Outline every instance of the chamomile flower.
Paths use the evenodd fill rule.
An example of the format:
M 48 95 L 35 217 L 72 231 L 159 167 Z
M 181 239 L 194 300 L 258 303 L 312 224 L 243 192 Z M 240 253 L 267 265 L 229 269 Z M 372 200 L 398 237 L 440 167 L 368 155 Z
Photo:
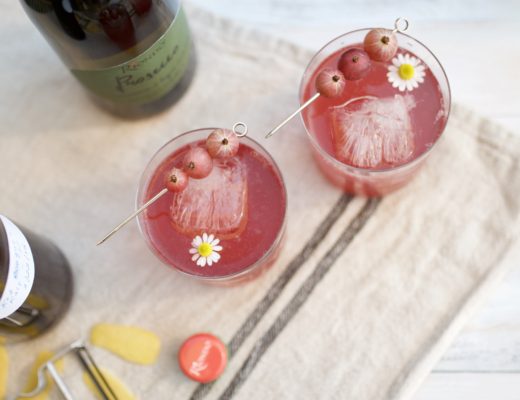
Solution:
M 388 68 L 387 78 L 394 88 L 398 88 L 400 92 L 406 90 L 411 91 L 419 86 L 420 83 L 423 83 L 425 74 L 425 66 L 415 57 L 411 56 L 408 54 L 399 54 L 394 58 L 392 59 L 392 63 Z
M 197 265 L 201 267 L 210 266 L 214 263 L 216 263 L 220 260 L 220 256 L 219 252 L 223 249 L 219 244 L 220 240 L 216 238 L 213 234 L 208 235 L 207 233 L 203 233 L 202 237 L 198 235 L 193 239 L 192 243 L 192 247 L 189 251 L 190 254 L 192 254 L 192 261 L 196 262 Z

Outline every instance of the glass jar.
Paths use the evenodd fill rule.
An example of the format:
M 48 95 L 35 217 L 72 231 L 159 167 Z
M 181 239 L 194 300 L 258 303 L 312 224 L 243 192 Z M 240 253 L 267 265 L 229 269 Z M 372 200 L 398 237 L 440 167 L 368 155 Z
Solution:
M 15 224 L 4 216 L 0 215 L 0 343 L 12 343 L 36 337 L 46 331 L 58 321 L 66 312 L 70 304 L 73 293 L 73 276 L 68 261 L 60 250 L 49 240 Z

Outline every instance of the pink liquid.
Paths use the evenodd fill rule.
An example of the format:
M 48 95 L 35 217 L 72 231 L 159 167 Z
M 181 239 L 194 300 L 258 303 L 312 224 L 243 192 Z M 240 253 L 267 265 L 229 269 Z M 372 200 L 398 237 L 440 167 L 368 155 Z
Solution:
M 343 95 L 333 99 L 322 96 L 301 113 L 308 130 L 322 150 L 340 163 L 335 162 L 321 152 L 315 151 L 318 163 L 327 177 L 334 183 L 350 193 L 375 196 L 387 193 L 400 187 L 410 180 L 417 168 L 408 165 L 402 168 L 394 169 L 410 163 L 428 150 L 436 141 L 442 133 L 447 121 L 447 111 L 439 83 L 426 64 L 424 82 L 412 91 L 400 92 L 397 88 L 393 88 L 387 77 L 388 67 L 392 62 L 372 62 L 371 70 L 366 77 L 356 81 L 348 81 Z M 408 96 L 416 105 L 408 111 L 413 135 L 412 151 L 407 158 L 394 163 L 382 162 L 373 168 L 366 168 L 350 163 L 338 153 L 334 143 L 333 107 L 344 104 L 349 100 L 365 96 L 373 96 L 377 98 L 392 98 L 396 95 Z M 302 95 L 302 102 L 316 94 L 314 82 L 318 73 L 325 68 L 336 69 L 340 55 L 351 47 L 364 48 L 360 43 L 342 49 L 334 53 L 324 60 L 312 74 L 306 83 Z M 407 53 L 416 58 L 411 52 L 399 49 L 398 53 Z M 362 173 L 378 171 L 372 174 Z
M 193 275 L 210 278 L 227 277 L 241 272 L 255 265 L 254 271 L 260 271 L 262 266 L 270 265 L 276 256 L 284 224 L 286 205 L 286 195 L 283 183 L 276 167 L 264 156 L 248 145 L 241 143 L 236 159 L 245 166 L 247 185 L 246 205 L 243 220 L 235 234 L 215 234 L 223 248 L 220 252 L 221 259 L 211 266 L 199 267 L 191 258 L 189 251 L 194 235 L 203 235 L 203 231 L 183 231 L 172 221 L 171 210 L 175 194 L 169 192 L 147 209 L 144 220 L 144 229 L 156 254 L 166 263 L 181 271 Z M 182 147 L 165 159 L 155 171 L 145 192 L 147 200 L 164 188 L 164 177 L 171 168 L 181 166 L 183 157 L 192 145 L 202 146 L 202 141 Z M 204 230 L 207 234 L 215 233 L 210 230 Z

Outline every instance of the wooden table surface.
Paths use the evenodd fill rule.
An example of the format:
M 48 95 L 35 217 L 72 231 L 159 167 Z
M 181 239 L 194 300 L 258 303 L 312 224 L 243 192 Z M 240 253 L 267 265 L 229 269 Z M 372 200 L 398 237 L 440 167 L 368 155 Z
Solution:
M 469 106 L 520 135 L 520 1 L 458 0 L 323 0 L 319 1 L 301 0 L 222 0 L 215 2 L 208 0 L 191 0 L 192 4 L 258 29 L 278 35 L 315 51 L 335 36 L 353 29 L 372 26 L 391 26 L 396 16 L 406 16 L 411 23 L 410 33 L 429 46 L 442 62 L 449 77 L 454 101 Z M 482 400 L 487 399 L 520 400 L 520 240 L 504 262 L 510 263 L 511 271 L 503 282 L 483 305 L 480 312 L 471 319 L 415 396 L 414 400 L 458 400 L 463 399 Z

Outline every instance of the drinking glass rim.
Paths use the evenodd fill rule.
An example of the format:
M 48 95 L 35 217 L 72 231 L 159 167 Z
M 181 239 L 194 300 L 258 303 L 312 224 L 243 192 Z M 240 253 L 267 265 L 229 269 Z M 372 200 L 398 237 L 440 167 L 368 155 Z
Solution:
M 164 264 L 178 272 L 191 278 L 204 281 L 213 281 L 211 282 L 225 281 L 245 275 L 261 265 L 268 259 L 281 243 L 285 232 L 287 221 L 288 196 L 287 189 L 282 173 L 277 163 L 265 147 L 249 136 L 245 136 L 239 140 L 245 139 L 252 142 L 264 152 L 263 156 L 267 155 L 268 159 L 274 167 L 275 171 L 279 177 L 282 185 L 285 202 L 283 210 L 283 220 L 276 236 L 268 250 L 257 260 L 246 268 L 231 274 L 213 277 L 196 275 L 182 270 L 171 264 L 166 262 L 158 252 L 152 245 L 141 221 L 141 215 L 137 215 L 137 222 L 139 231 L 147 245 L 155 256 Z M 141 205 L 140 198 L 141 192 L 147 182 L 146 173 L 148 168 L 157 155 L 171 143 L 188 135 L 202 131 L 220 129 L 213 127 L 206 127 L 187 131 L 169 140 L 153 153 L 142 172 L 138 184 L 135 200 L 135 208 L 138 209 Z
M 445 122 L 441 132 L 438 136 L 433 144 L 417 157 L 407 162 L 394 167 L 390 167 L 377 169 L 371 169 L 356 167 L 342 162 L 324 150 L 317 140 L 310 132 L 310 130 L 307 126 L 303 117 L 303 112 L 300 112 L 300 118 L 304 127 L 308 137 L 312 144 L 325 159 L 332 160 L 333 164 L 342 168 L 346 168 L 358 173 L 365 175 L 376 174 L 387 172 L 400 170 L 419 162 L 428 155 L 433 148 L 437 145 L 444 133 L 451 113 L 451 87 L 447 75 L 443 66 L 433 52 L 425 45 L 420 41 L 409 35 L 403 32 L 397 32 L 398 35 L 402 35 L 414 41 L 424 48 L 434 59 L 438 65 L 446 82 L 447 88 L 447 110 Z M 302 75 L 299 90 L 299 99 L 300 107 L 303 103 L 301 99 L 305 89 L 304 80 L 310 66 L 322 51 L 334 42 L 348 35 L 364 31 L 369 31 L 374 28 L 362 28 L 347 32 L 336 37 L 329 41 L 318 50 L 309 61 Z

